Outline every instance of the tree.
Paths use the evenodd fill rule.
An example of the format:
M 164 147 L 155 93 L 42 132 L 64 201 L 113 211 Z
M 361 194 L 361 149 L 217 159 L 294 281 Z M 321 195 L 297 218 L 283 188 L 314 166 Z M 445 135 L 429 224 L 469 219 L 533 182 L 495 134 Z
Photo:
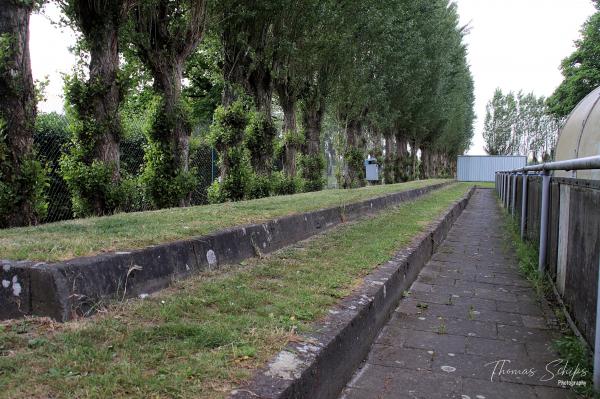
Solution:
M 484 126 L 483 137 L 485 141 L 485 151 L 491 155 L 512 155 L 516 149 L 513 134 L 513 129 L 517 114 L 517 107 L 514 96 L 511 92 L 505 96 L 500 89 L 496 89 L 493 97 L 486 106 L 486 114 L 484 122 Z
M 526 155 L 532 162 L 536 163 L 541 159 L 549 159 L 552 155 L 556 141 L 560 120 L 550 113 L 544 97 L 537 97 L 532 93 L 524 94 L 520 91 L 516 96 L 511 93 L 504 95 L 500 89 L 496 89 L 494 96 L 487 105 L 484 129 L 484 138 L 486 142 L 486 151 L 492 155 Z
M 36 159 L 33 143 L 33 136 L 36 113 L 36 93 L 32 76 L 29 48 L 29 24 L 30 14 L 40 3 L 32 0 L 3 0 L 0 7 L 0 227 L 10 227 L 36 224 L 45 214 L 47 206 L 43 193 L 47 183 L 43 167 Z
M 158 207 L 179 206 L 189 205 L 194 178 L 189 169 L 189 139 L 191 131 L 186 105 L 182 100 L 182 81 L 185 62 L 196 49 L 204 34 L 206 15 L 206 0 L 146 0 L 135 5 L 131 13 L 132 26 L 129 32 L 129 39 L 134 46 L 137 55 L 150 72 L 154 80 L 153 87 L 158 97 L 153 125 L 149 134 L 149 144 L 147 150 L 144 177 L 154 204 Z
M 583 98 L 600 85 L 600 1 L 594 1 L 597 12 L 588 19 L 584 24 L 581 31 L 582 38 L 575 42 L 575 51 L 561 62 L 561 70 L 564 77 L 563 81 L 548 100 L 548 105 L 552 113 L 558 117 L 564 117 L 568 115 Z
M 63 160 L 63 172 L 71 190 L 76 212 L 81 215 L 91 214 L 100 215 L 112 212 L 119 206 L 120 200 L 117 193 L 121 178 L 119 145 L 122 133 L 119 111 L 122 94 L 122 87 L 119 77 L 119 36 L 130 2 L 126 0 L 58 0 L 59 4 L 73 27 L 80 31 L 83 36 L 79 42 L 79 51 L 89 53 L 89 64 L 87 73 L 82 69 L 66 80 L 66 98 L 71 110 L 74 145 L 69 156 Z

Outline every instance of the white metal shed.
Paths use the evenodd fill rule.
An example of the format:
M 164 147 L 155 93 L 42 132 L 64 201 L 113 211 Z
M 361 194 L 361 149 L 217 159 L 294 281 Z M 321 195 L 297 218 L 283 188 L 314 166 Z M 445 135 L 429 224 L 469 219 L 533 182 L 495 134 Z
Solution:
M 457 180 L 461 181 L 486 182 L 491 182 L 495 181 L 495 172 L 517 169 L 526 166 L 527 160 L 526 156 L 459 156 L 457 163 Z

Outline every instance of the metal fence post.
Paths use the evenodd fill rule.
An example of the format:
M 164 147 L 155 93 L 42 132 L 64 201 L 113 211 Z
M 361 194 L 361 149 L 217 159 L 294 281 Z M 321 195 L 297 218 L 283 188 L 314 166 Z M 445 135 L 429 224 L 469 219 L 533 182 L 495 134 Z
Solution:
M 518 174 L 514 173 L 512 177 L 512 187 L 511 206 L 511 213 L 514 217 L 515 212 L 516 202 L 516 194 L 517 180 Z
M 503 204 L 504 208 L 506 205 L 506 197 L 507 189 L 506 178 L 507 174 L 505 173 L 503 173 L 503 197 L 502 195 Z
M 520 233 L 521 239 L 524 239 L 525 235 L 526 220 L 527 212 L 527 202 L 528 186 L 527 182 L 528 176 L 527 172 L 523 172 L 523 176 L 522 193 L 521 216 Z
M 495 176 L 495 187 L 494 187 L 497 194 L 498 194 L 499 190 L 498 189 L 498 174 L 496 171 Z
M 508 211 L 509 210 L 510 200 L 511 184 L 510 186 L 511 180 L 511 173 L 507 173 L 506 176 L 506 188 L 505 207 Z
M 595 392 L 600 392 L 600 316 L 600 270 L 598 274 L 597 297 L 596 317 L 595 336 L 594 354 L 593 365 L 593 384 Z
M 550 176 L 547 170 L 543 172 L 542 183 L 542 197 L 540 221 L 539 256 L 538 269 L 541 275 L 543 275 L 545 271 L 548 233 L 549 203 L 550 189 Z
M 499 173 L 499 196 L 502 200 L 503 196 L 503 173 Z

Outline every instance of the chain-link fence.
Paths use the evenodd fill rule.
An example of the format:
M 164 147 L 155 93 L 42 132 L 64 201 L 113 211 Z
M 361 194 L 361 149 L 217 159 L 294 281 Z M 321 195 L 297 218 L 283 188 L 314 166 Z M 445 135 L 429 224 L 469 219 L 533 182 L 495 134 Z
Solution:
M 48 167 L 49 186 L 46 193 L 48 202 L 48 213 L 41 223 L 55 222 L 74 218 L 71 200 L 71 196 L 66 183 L 61 174 L 59 162 L 61 156 L 69 150 L 70 142 L 70 136 L 59 129 L 52 129 L 48 131 L 37 131 L 35 137 L 35 143 L 38 150 L 40 161 Z M 197 184 L 192 193 L 191 200 L 192 205 L 207 204 L 207 189 L 218 176 L 217 159 L 215 151 L 207 145 L 200 143 L 196 140 L 191 141 L 189 166 L 197 172 Z M 136 177 L 142 173 L 144 162 L 144 148 L 147 142 L 144 135 L 132 138 L 124 138 L 120 144 L 120 165 L 123 176 Z M 149 203 L 139 203 L 130 209 L 125 207 L 120 210 L 126 212 L 152 209 Z

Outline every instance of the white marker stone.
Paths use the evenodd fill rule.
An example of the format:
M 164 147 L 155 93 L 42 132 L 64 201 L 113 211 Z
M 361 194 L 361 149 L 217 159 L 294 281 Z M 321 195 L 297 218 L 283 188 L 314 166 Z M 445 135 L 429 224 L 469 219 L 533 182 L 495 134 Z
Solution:
M 4 288 L 8 288 L 9 287 L 11 282 L 8 280 L 2 280 L 2 285 Z
M 217 258 L 215 253 L 212 249 L 208 251 L 207 250 L 206 258 L 209 264 L 209 266 L 213 266 L 217 264 Z
M 441 366 L 441 368 L 444 372 L 451 373 L 456 371 L 456 368 L 451 366 Z
M 13 285 L 13 295 L 15 296 L 19 296 L 21 292 L 21 286 L 18 282 L 14 282 Z

